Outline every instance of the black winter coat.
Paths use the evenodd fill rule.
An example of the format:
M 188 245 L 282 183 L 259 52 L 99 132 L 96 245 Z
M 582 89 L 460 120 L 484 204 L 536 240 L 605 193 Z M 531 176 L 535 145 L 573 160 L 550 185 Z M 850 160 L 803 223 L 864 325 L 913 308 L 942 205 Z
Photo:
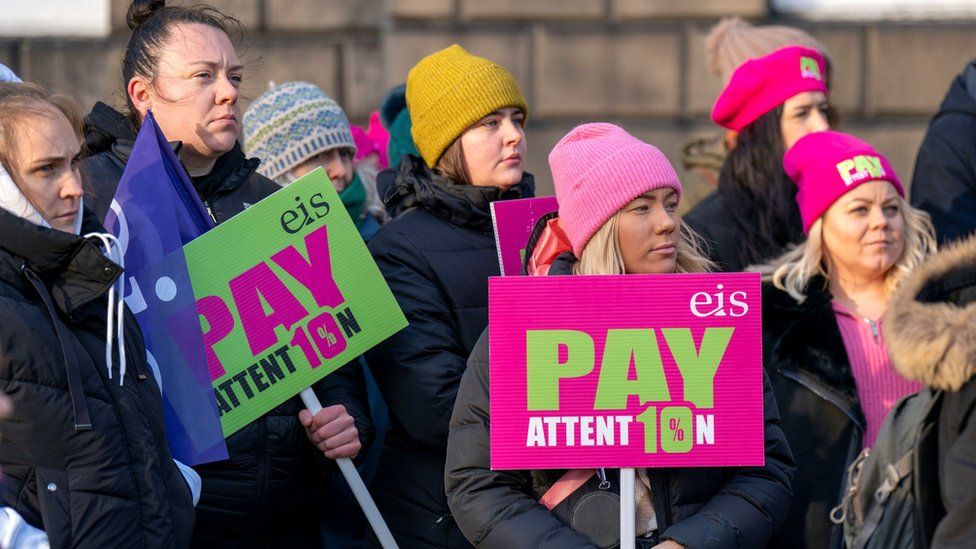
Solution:
M 304 405 L 298 396 L 285 402 L 226 439 L 230 459 L 195 467 L 203 479 L 202 496 L 197 508 L 197 525 L 194 535 L 194 546 L 261 546 L 274 543 L 299 545 L 318 544 L 320 536 L 316 518 L 322 507 L 321 489 L 325 475 L 335 475 L 332 465 L 309 441 L 297 417 Z M 102 151 L 82 161 L 82 172 L 93 188 L 95 213 L 102 216 L 107 212 L 135 137 L 120 120 L 121 115 L 103 104 L 98 104 L 86 120 L 86 139 L 90 152 Z M 246 158 L 239 145 L 219 158 L 210 175 L 191 180 L 215 221 L 219 224 L 279 189 L 276 184 L 256 172 L 259 160 Z M 314 389 L 323 405 L 343 404 L 355 420 L 365 455 L 372 437 L 372 430 L 361 365 L 354 361 L 314 385 Z
M 588 539 L 557 518 L 556 514 L 571 516 L 570 509 L 583 497 L 599 489 L 597 478 L 592 478 L 551 512 L 536 502 L 566 471 L 494 471 L 490 469 L 490 439 L 488 335 L 485 329 L 470 357 L 457 399 L 451 423 L 445 474 L 450 506 L 458 523 L 469 539 L 479 547 L 504 549 L 527 548 L 586 548 L 594 546 Z M 790 480 L 793 470 L 793 458 L 780 426 L 777 408 L 768 380 L 764 375 L 764 427 L 766 462 L 764 467 L 720 468 L 648 469 L 660 541 L 672 539 L 690 548 L 705 547 L 751 548 L 764 546 L 783 521 L 791 498 Z M 552 262 L 549 275 L 569 275 L 576 260 L 571 253 L 564 253 Z M 536 240 L 534 234 L 529 243 L 528 258 Z M 619 493 L 619 482 L 612 487 Z
M 970 235 L 976 228 L 976 61 L 971 61 L 963 71 L 952 83 L 937 114 L 932 119 L 917 156 L 911 188 L 911 205 L 930 213 L 939 242 L 943 244 Z
M 779 406 L 782 427 L 795 457 L 797 469 L 793 479 L 794 499 L 785 523 L 770 547 L 820 549 L 839 546 L 842 541 L 840 527 L 834 527 L 829 518 L 830 510 L 840 502 L 847 467 L 861 451 L 865 422 L 846 350 L 831 304 L 831 297 L 824 287 L 823 279 L 815 279 L 810 285 L 806 301 L 800 304 L 787 294 L 768 283 L 763 284 L 763 348 L 764 364 Z
M 2 505 L 15 508 L 30 524 L 47 532 L 51 547 L 144 547 L 186 547 L 194 524 L 190 490 L 174 462 L 167 445 L 160 392 L 146 361 L 146 353 L 140 329 L 127 308 L 123 317 L 126 372 L 121 386 L 117 361 L 109 380 L 105 355 L 107 291 L 123 270 L 105 258 L 96 244 L 74 235 L 33 225 L 0 208 L 0 390 L 8 394 L 14 405 L 12 416 L 0 422 L 0 464 L 3 470 Z M 82 232 L 104 231 L 88 211 Z
M 971 237 L 929 259 L 897 292 L 885 320 L 886 339 L 895 366 L 902 375 L 944 392 L 938 418 L 938 443 L 935 452 L 923 453 L 923 467 L 938 474 L 928 476 L 938 480 L 920 484 L 919 500 L 929 504 L 918 514 L 926 518 L 922 529 L 930 534 L 929 547 L 976 547 L 976 455 L 976 364 L 973 359 L 976 354 L 976 237 Z
M 499 275 L 489 204 L 495 200 L 531 196 L 535 185 L 527 173 L 519 185 L 503 193 L 496 187 L 459 186 L 433 172 L 417 157 L 405 156 L 398 168 L 395 184 L 383 192 L 392 221 L 381 228 L 369 243 L 369 248 L 410 325 L 365 354 L 389 409 L 391 425 L 371 491 L 400 547 L 465 547 L 469 546 L 450 516 L 444 492 L 443 474 L 448 425 L 466 360 L 487 322 L 487 277 Z

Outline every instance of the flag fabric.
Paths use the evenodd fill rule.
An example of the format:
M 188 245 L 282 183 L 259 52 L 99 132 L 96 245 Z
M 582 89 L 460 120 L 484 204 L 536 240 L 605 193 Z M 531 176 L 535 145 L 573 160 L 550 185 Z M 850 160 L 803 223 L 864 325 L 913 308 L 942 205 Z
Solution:
M 148 113 L 143 122 L 105 219 L 105 227 L 118 238 L 123 252 L 126 286 L 132 290 L 124 299 L 140 325 L 146 343 L 148 360 L 161 390 L 169 445 L 174 458 L 190 466 L 226 459 L 228 456 L 207 365 L 200 322 L 183 252 L 184 245 L 214 226 L 206 209 L 152 115 Z

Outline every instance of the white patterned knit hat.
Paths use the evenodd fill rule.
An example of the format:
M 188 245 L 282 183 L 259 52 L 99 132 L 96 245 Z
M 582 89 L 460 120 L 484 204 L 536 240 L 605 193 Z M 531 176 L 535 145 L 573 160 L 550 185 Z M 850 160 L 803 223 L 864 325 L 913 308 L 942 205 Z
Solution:
M 262 160 L 257 172 L 271 179 L 275 179 L 315 155 L 336 148 L 356 149 L 347 116 L 339 105 L 315 85 L 305 82 L 290 82 L 273 87 L 248 106 L 243 118 L 244 145 L 247 155 Z

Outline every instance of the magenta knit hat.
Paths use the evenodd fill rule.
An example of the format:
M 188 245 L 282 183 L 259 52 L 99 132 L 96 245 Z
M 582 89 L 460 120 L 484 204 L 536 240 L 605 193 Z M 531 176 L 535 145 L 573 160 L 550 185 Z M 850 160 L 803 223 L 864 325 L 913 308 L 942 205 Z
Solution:
M 810 133 L 797 141 L 784 157 L 784 170 L 798 188 L 796 198 L 801 214 L 804 234 L 808 233 L 812 224 L 829 209 L 832 204 L 848 191 L 863 183 L 878 180 L 889 181 L 901 196 L 905 197 L 904 189 L 889 161 L 869 144 L 855 137 L 834 131 Z
M 731 130 L 740 131 L 747 126 L 788 99 L 802 92 L 818 91 L 827 94 L 825 79 L 826 64 L 823 55 L 815 50 L 799 46 L 788 46 L 765 56 L 749 60 L 737 68 L 713 108 L 711 118 L 715 123 Z
M 559 207 L 560 224 L 571 241 L 574 254 L 578 257 L 593 234 L 622 207 L 645 192 L 662 187 L 670 187 L 676 190 L 680 199 L 682 188 L 676 172 L 666 157 L 655 147 L 637 139 L 618 126 L 607 123 L 589 123 L 574 128 L 557 143 L 548 157 Z

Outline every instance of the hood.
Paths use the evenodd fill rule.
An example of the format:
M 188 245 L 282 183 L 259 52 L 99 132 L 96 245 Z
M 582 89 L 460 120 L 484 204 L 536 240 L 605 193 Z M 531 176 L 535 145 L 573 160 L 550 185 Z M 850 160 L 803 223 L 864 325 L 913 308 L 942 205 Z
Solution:
M 941 105 L 938 113 L 936 114 L 935 119 L 947 113 L 961 113 L 976 116 L 976 60 L 970 62 L 962 72 L 955 79 L 952 83 Z
M 128 141 L 131 149 L 131 144 L 135 139 L 137 133 L 126 116 L 103 102 L 97 102 L 90 113 L 84 118 L 85 156 L 91 156 L 109 150 L 119 141 Z
M 937 389 L 957 390 L 972 377 L 976 368 L 976 235 L 958 243 L 930 258 L 904 283 L 894 296 L 884 322 L 885 337 L 895 368 L 906 378 L 922 382 Z
M 541 217 L 537 222 L 527 242 L 522 269 L 524 274 L 532 276 L 563 275 L 571 275 L 573 267 L 578 260 L 572 252 L 572 246 L 568 236 L 559 224 L 558 212 L 552 212 Z
M 459 185 L 431 170 L 422 159 L 412 155 L 405 155 L 397 168 L 395 180 L 391 186 L 388 172 L 378 175 L 378 190 L 392 218 L 410 209 L 424 209 L 457 225 L 488 232 L 492 231 L 490 203 L 499 200 L 534 197 L 534 177 L 525 172 L 522 179 L 516 186 L 502 192 L 498 187 L 482 187 L 470 185 Z

